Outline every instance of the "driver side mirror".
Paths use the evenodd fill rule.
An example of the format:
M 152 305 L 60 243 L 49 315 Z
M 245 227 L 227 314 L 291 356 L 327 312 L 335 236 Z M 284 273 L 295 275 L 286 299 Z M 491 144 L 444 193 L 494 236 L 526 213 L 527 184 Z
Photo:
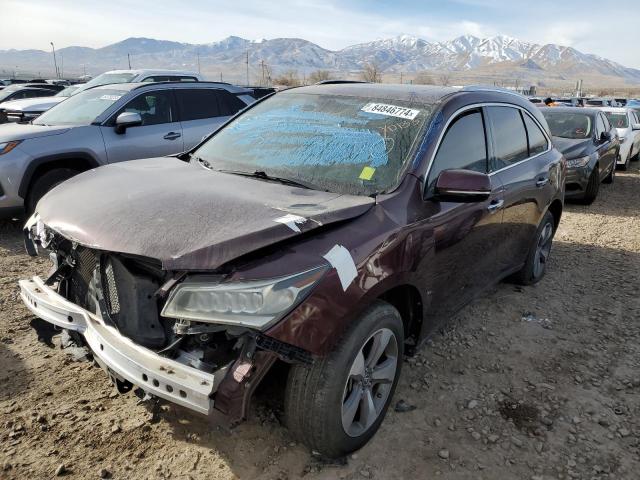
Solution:
M 116 120 L 115 130 L 117 134 L 124 134 L 127 128 L 138 126 L 142 125 L 142 119 L 140 114 L 136 112 L 124 112 L 119 114 Z
M 488 174 L 469 170 L 452 169 L 442 171 L 437 178 L 434 192 L 435 198 L 441 201 L 464 202 L 477 202 L 487 200 L 491 194 L 491 180 Z

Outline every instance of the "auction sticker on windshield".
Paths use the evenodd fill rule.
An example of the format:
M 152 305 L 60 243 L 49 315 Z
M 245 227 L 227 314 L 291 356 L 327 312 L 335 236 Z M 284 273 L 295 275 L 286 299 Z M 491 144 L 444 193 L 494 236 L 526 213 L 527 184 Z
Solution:
M 420 112 L 420 110 L 407 108 L 393 105 L 378 103 L 367 103 L 361 110 L 365 112 L 378 114 L 413 120 Z

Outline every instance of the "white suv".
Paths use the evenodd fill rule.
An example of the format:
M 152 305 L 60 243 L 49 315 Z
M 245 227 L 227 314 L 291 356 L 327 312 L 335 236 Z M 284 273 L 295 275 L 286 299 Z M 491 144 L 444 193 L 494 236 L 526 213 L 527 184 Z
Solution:
M 618 159 L 618 165 L 622 170 L 627 170 L 630 160 L 637 158 L 640 151 L 640 122 L 634 109 L 623 107 L 605 107 L 600 109 L 604 112 L 612 126 L 615 128 L 620 141 L 620 153 Z

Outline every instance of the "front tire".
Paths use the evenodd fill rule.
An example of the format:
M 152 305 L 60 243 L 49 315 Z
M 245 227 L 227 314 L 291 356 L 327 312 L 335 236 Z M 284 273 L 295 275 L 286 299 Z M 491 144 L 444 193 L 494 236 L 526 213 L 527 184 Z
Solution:
M 600 166 L 596 165 L 593 170 L 589 178 L 588 184 L 587 184 L 583 198 L 583 203 L 587 204 L 591 204 L 596 198 L 598 194 L 600 186 L 599 167 Z
M 555 233 L 555 224 L 553 215 L 547 211 L 539 225 L 536 231 L 533 243 L 530 248 L 524 267 L 511 277 L 514 282 L 523 285 L 531 285 L 540 281 L 543 277 L 546 271 L 546 267 L 550 254 L 553 237 Z
M 30 188 L 25 201 L 25 206 L 28 216 L 33 213 L 38 202 L 47 192 L 66 180 L 78 174 L 79 172 L 75 170 L 67 168 L 56 168 L 43 174 L 34 181 Z
M 393 395 L 400 375 L 403 355 L 403 324 L 398 311 L 386 302 L 376 301 L 350 327 L 330 354 L 310 366 L 295 365 L 290 369 L 285 395 L 285 420 L 291 434 L 314 451 L 326 457 L 333 458 L 343 456 L 364 446 L 376 432 L 383 420 Z

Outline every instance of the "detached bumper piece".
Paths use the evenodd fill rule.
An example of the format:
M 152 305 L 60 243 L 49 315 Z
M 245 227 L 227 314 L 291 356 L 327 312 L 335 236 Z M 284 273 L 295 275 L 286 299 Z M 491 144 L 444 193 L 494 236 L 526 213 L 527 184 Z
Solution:
M 83 335 L 97 362 L 109 375 L 112 379 L 125 380 L 140 387 L 147 392 L 190 409 L 206 415 L 211 413 L 214 405 L 213 396 L 226 373 L 226 367 L 211 374 L 185 365 L 176 361 L 166 358 L 136 344 L 122 335 L 114 328 L 103 323 L 101 319 L 90 312 L 72 303 L 44 284 L 43 280 L 38 277 L 28 280 L 19 281 L 22 299 L 27 307 L 37 316 L 59 327 L 76 331 Z

